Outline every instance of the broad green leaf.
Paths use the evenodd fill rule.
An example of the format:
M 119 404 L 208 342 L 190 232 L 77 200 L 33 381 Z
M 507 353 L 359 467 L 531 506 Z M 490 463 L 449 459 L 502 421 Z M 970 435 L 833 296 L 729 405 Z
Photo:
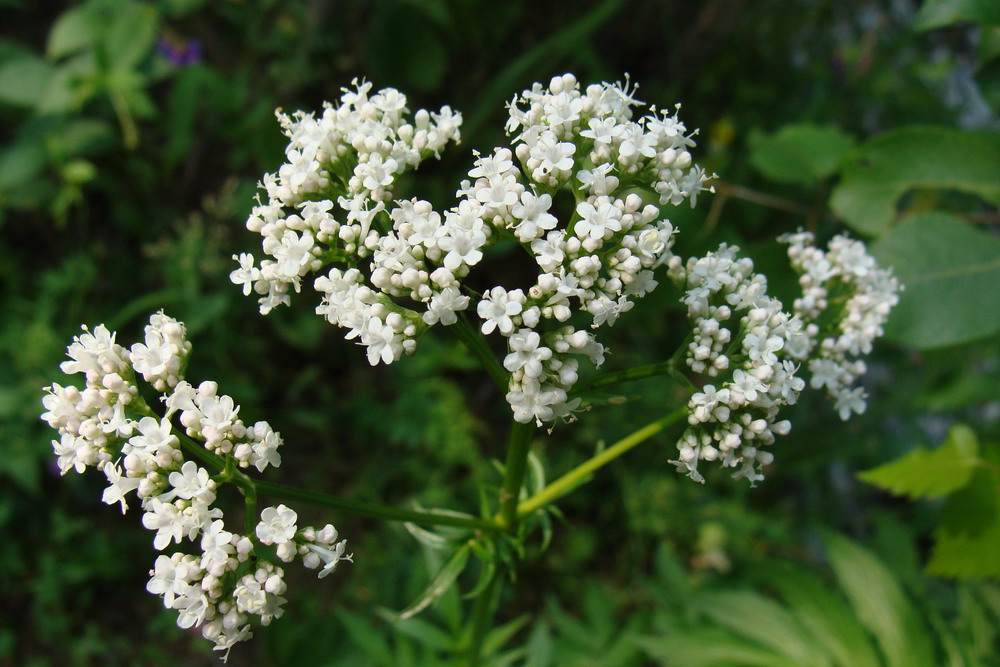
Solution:
M 834 534 L 827 534 L 825 538 L 826 550 L 840 587 L 846 595 L 859 618 L 875 637 L 887 665 L 891 667 L 932 667 L 935 663 L 934 650 L 925 626 L 917 610 L 906 597 L 899 583 L 887 567 L 868 550 L 848 539 Z
M 105 47 L 111 69 L 124 70 L 132 69 L 152 52 L 156 37 L 158 18 L 156 10 L 151 4 L 133 2 L 124 3 L 114 14 L 110 25 L 104 38 Z
M 896 206 L 902 196 L 914 188 L 951 189 L 974 194 L 995 205 L 1000 204 L 1000 133 L 985 131 L 966 131 L 942 127 L 911 127 L 881 135 L 868 141 L 852 154 L 842 172 L 842 179 L 831 195 L 832 210 L 856 231 L 879 237 L 887 232 L 896 216 Z
M 814 641 L 794 617 L 774 601 L 754 592 L 746 591 L 705 593 L 697 598 L 694 607 L 734 633 L 770 649 L 800 665 L 821 665 L 827 663 L 825 655 L 818 650 Z
M 914 21 L 914 28 L 921 31 L 934 29 L 962 22 L 1000 24 L 1000 4 L 995 0 L 925 0 L 921 6 Z
M 15 189 L 37 178 L 46 167 L 46 153 L 40 137 L 35 136 L 21 138 L 12 145 L 0 151 L 0 192 Z
M 769 577 L 768 583 L 776 588 L 788 605 L 788 611 L 806 629 L 817 644 L 823 647 L 837 665 L 855 667 L 878 666 L 880 662 L 878 656 L 864 627 L 842 598 L 832 593 L 817 576 L 790 565 L 780 564 L 772 570 L 773 576 Z
M 102 27 L 100 15 L 90 3 L 84 3 L 71 8 L 61 14 L 49 33 L 46 51 L 48 58 L 55 60 L 91 47 Z
M 408 607 L 399 614 L 398 618 L 404 620 L 412 617 L 421 612 L 449 589 L 464 569 L 469 559 L 470 551 L 469 546 L 463 546 L 456 550 L 453 556 L 447 561 L 427 587 Z
M 34 107 L 46 93 L 49 85 L 55 75 L 55 71 L 51 64 L 36 56 L 27 55 L 14 58 L 0 66 L 0 102 L 23 107 Z
M 832 175 L 853 146 L 854 142 L 850 136 L 835 128 L 806 124 L 785 126 L 771 136 L 756 132 L 750 136 L 751 162 L 762 174 L 774 181 L 807 185 L 811 185 Z
M 1000 239 L 964 223 L 949 214 L 931 212 L 918 215 L 895 228 L 872 247 L 872 253 L 883 266 L 891 266 L 905 288 L 886 326 L 886 337 L 896 342 L 924 349 L 960 344 L 991 336 L 1000 332 L 1000 299 L 996 299 L 996 289 L 1000 281 Z
M 859 474 L 858 478 L 898 495 L 906 495 L 912 499 L 944 496 L 966 485 L 969 481 L 975 467 L 979 462 L 979 447 L 975 433 L 967 426 L 959 424 L 951 428 L 944 443 L 935 450 L 916 449 L 899 459 Z
M 801 664 L 769 649 L 752 644 L 743 639 L 734 637 L 722 631 L 710 630 L 695 630 L 664 637 L 639 637 L 634 640 L 641 648 L 660 664 L 688 667 L 717 667 L 721 665 L 747 667 L 802 667 Z
M 1000 513 L 997 506 L 1000 498 L 1000 484 L 995 474 L 983 468 L 978 468 L 967 486 L 950 496 L 942 512 L 940 522 L 934 533 L 935 543 L 930 560 L 925 570 L 928 574 L 949 577 L 1000 577 L 1000 559 L 996 558 L 1000 550 Z

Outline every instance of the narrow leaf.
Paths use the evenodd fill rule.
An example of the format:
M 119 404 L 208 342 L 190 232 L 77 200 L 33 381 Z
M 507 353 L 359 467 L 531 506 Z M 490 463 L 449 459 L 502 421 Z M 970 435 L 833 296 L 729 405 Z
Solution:
M 423 592 L 404 610 L 398 616 L 399 620 L 413 617 L 427 607 L 448 590 L 464 569 L 469 559 L 470 551 L 468 546 L 462 545 L 445 564 Z
M 491 630 L 486 636 L 483 642 L 482 651 L 484 656 L 490 656 L 499 650 L 524 627 L 528 624 L 531 619 L 530 615 L 524 614 L 498 627 Z
M 838 582 L 858 616 L 875 637 L 888 667 L 932 667 L 935 663 L 933 648 L 927 630 L 916 609 L 904 594 L 900 584 L 888 569 L 871 552 L 850 540 L 834 534 L 827 534 L 825 538 L 826 550 Z
M 379 616 L 391 624 L 393 629 L 404 635 L 409 636 L 424 645 L 442 651 L 452 651 L 455 647 L 456 641 L 451 635 L 428 621 L 416 618 L 399 619 L 393 611 L 384 608 L 380 608 L 375 611 Z

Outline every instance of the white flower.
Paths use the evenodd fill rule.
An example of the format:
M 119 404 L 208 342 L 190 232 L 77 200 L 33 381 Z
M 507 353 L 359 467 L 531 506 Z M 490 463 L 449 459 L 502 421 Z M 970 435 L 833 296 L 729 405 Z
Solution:
M 477 313 L 484 321 L 481 329 L 483 333 L 488 335 L 498 328 L 502 335 L 510 335 L 514 328 L 512 317 L 521 313 L 525 299 L 523 292 L 519 289 L 508 292 L 500 285 L 491 289 L 477 307 Z
M 296 531 L 297 513 L 283 504 L 276 507 L 265 508 L 261 513 L 261 519 L 256 528 L 256 534 L 263 544 L 283 544 L 290 541 L 294 536 Z
M 136 489 L 139 485 L 141 479 L 135 478 L 130 478 L 123 476 L 121 469 L 118 465 L 109 461 L 104 465 L 104 472 L 110 484 L 104 491 L 102 501 L 106 504 L 111 505 L 117 503 L 121 504 L 122 513 L 125 514 L 127 509 L 126 494 Z
M 261 276 L 260 271 L 254 264 L 254 259 L 252 255 L 248 253 L 243 253 L 238 256 L 234 254 L 231 259 L 238 261 L 240 267 L 230 273 L 229 278 L 232 283 L 243 286 L 243 292 L 245 296 L 249 295 L 253 288 L 253 283 L 259 280 Z

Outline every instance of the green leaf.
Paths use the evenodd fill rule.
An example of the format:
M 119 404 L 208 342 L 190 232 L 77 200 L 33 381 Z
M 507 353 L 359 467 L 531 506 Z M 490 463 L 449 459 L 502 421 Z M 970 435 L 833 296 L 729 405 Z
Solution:
M 29 108 L 34 107 L 45 94 L 55 74 L 54 68 L 42 59 L 34 55 L 18 56 L 0 66 L 0 102 Z
M 454 650 L 456 642 L 454 638 L 446 632 L 428 621 L 416 618 L 400 619 L 390 610 L 381 608 L 376 610 L 377 614 L 392 625 L 393 629 L 402 634 L 410 637 L 422 644 L 438 650 L 449 651 Z
M 392 655 L 388 648 L 383 634 L 373 627 L 369 621 L 338 607 L 334 612 L 346 628 L 348 635 L 354 644 L 362 649 L 365 653 L 375 664 L 386 665 L 393 665 Z
M 952 215 L 932 212 L 918 215 L 898 226 L 872 247 L 872 253 L 883 266 L 891 266 L 905 289 L 886 326 L 886 336 L 891 340 L 923 349 L 960 344 L 991 336 L 1000 332 L 1000 299 L 995 298 L 996 287 L 1000 282 L 1000 239 L 963 223 Z
M 83 3 L 72 8 L 61 14 L 53 26 L 49 34 L 46 52 L 48 58 L 55 60 L 81 51 L 92 46 L 102 26 L 100 18 L 93 5 L 88 3 Z
M 792 615 L 776 602 L 756 593 L 748 591 L 705 593 L 697 598 L 693 607 L 734 633 L 768 648 L 800 665 L 813 665 L 826 663 L 824 655 L 818 651 L 815 642 Z
M 771 575 L 767 582 L 776 588 L 788 605 L 788 611 L 807 630 L 818 645 L 822 646 L 836 664 L 855 667 L 878 666 L 880 661 L 865 629 L 841 597 L 834 595 L 817 576 L 790 565 L 780 563 L 768 565 Z
M 156 38 L 158 19 L 157 11 L 150 3 L 126 2 L 113 15 L 112 21 L 104 38 L 104 42 L 111 69 L 124 70 L 132 69 L 151 54 Z
M 1000 133 L 985 131 L 966 131 L 941 127 L 911 127 L 881 135 L 868 141 L 853 154 L 842 171 L 842 180 L 834 190 L 831 199 L 832 210 L 856 231 L 879 237 L 887 232 L 896 216 L 896 206 L 902 196 L 914 188 L 952 189 L 974 194 L 995 205 L 1000 205 Z
M 905 495 L 913 499 L 928 497 L 939 497 L 950 494 L 968 483 L 979 460 L 979 447 L 975 433 L 967 426 L 959 424 L 952 427 L 944 443 L 935 450 L 917 449 L 897 460 L 859 474 L 858 478 L 898 495 Z
M 492 655 L 502 648 L 514 635 L 527 625 L 531 618 L 529 614 L 524 614 L 498 627 L 491 630 L 486 636 L 483 642 L 482 649 L 483 656 L 488 656 Z
M 938 28 L 961 22 L 1000 24 L 1000 4 L 993 0 L 925 0 L 921 6 L 914 21 L 914 28 L 919 31 L 924 31 Z
M 848 598 L 856 614 L 874 636 L 889 667 L 916 667 L 924 665 L 931 667 L 935 664 L 933 647 L 926 628 L 917 610 L 904 594 L 900 585 L 889 569 L 868 550 L 848 539 L 834 534 L 827 534 L 825 538 L 826 550 L 840 587 Z
M 449 589 L 464 569 L 469 559 L 470 551 L 469 546 L 461 546 L 439 571 L 424 591 L 405 609 L 398 615 L 398 619 L 404 620 L 412 617 L 421 612 Z
M 20 137 L 13 145 L 0 151 L 0 191 L 13 190 L 39 177 L 46 165 L 47 158 L 43 143 L 38 136 Z
M 765 135 L 756 131 L 750 136 L 749 143 L 751 151 L 750 159 L 755 168 L 768 178 L 777 182 L 811 185 L 832 175 L 854 145 L 854 139 L 836 128 L 805 124 L 785 126 L 773 135 Z
M 659 664 L 689 667 L 717 667 L 721 665 L 747 667 L 803 667 L 799 663 L 771 650 L 752 644 L 721 631 L 713 630 L 693 630 L 680 634 L 664 637 L 639 637 L 633 640 Z
M 410 522 L 404 522 L 404 527 L 413 537 L 426 546 L 432 549 L 439 550 L 449 549 L 452 545 L 445 537 Z
M 1000 577 L 1000 562 L 995 555 L 1000 552 L 1000 513 L 997 506 L 1000 498 L 1000 485 L 996 476 L 987 470 L 980 468 L 974 472 L 971 482 L 960 491 L 950 496 L 942 512 L 940 523 L 934 533 L 935 543 L 930 560 L 925 569 L 927 574 L 949 577 Z

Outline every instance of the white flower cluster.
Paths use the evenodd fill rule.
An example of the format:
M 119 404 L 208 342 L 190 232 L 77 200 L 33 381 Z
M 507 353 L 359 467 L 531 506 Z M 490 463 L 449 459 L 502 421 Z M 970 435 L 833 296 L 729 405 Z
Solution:
M 809 361 L 810 384 L 814 389 L 825 388 L 843 420 L 848 419 L 852 413 L 862 414 L 866 407 L 866 396 L 863 387 L 850 387 L 867 369 L 865 362 L 859 357 L 870 353 L 874 341 L 883 334 L 883 327 L 891 310 L 898 302 L 898 293 L 902 288 L 890 271 L 879 267 L 862 242 L 839 235 L 830 240 L 826 252 L 814 246 L 814 237 L 810 232 L 800 232 L 783 236 L 779 240 L 789 244 L 788 253 L 793 267 L 800 276 L 799 282 L 803 293 L 794 303 L 795 314 L 805 323 L 808 344 L 795 358 Z M 834 320 L 834 326 L 821 327 L 819 321 Z
M 631 109 L 638 104 L 627 85 L 602 83 L 581 89 L 574 76 L 569 74 L 553 78 L 547 88 L 537 83 L 510 102 L 507 132 L 514 135 L 514 151 L 501 147 L 489 156 L 479 158 L 459 194 L 483 204 L 483 220 L 518 240 L 539 266 L 539 277 L 527 293 L 495 287 L 477 304 L 484 334 L 498 331 L 509 340 L 504 367 L 512 373 L 508 399 L 517 421 L 540 423 L 569 415 L 580 401 L 567 398 L 577 378 L 578 360 L 568 355 L 585 355 L 598 367 L 603 361 L 605 350 L 592 333 L 563 324 L 578 310 L 588 314 L 593 329 L 612 324 L 657 284 L 652 270 L 670 259 L 674 229 L 657 205 L 645 203 L 639 192 L 659 197 L 659 205 L 694 202 L 708 176 L 693 163 L 687 148 L 695 144 L 676 115 L 659 114 L 655 109 L 635 123 Z M 563 224 L 551 213 L 552 191 L 567 188 L 577 201 L 571 218 Z M 545 332 L 545 320 L 558 322 L 556 330 Z M 522 168 L 514 166 L 514 155 Z
M 285 164 L 274 174 L 265 175 L 261 184 L 269 201 L 254 208 L 246 226 L 263 237 L 263 251 L 268 257 L 256 268 L 252 254 L 235 255 L 241 267 L 231 273 L 231 280 L 260 295 L 261 314 L 289 301 L 289 288 L 300 291 L 302 279 L 336 261 L 338 265 L 314 281 L 314 288 L 324 296 L 316 313 L 349 330 L 346 337 L 367 346 L 370 364 L 390 363 L 415 349 L 417 335 L 430 324 L 455 322 L 455 311 L 466 308 L 469 299 L 458 293 L 456 276 L 462 276 L 478 259 L 473 248 L 485 241 L 484 230 L 461 226 L 472 219 L 444 220 L 425 202 L 414 201 L 392 206 L 392 187 L 396 179 L 445 147 L 449 141 L 459 142 L 462 118 L 446 106 L 437 113 L 420 110 L 408 121 L 405 96 L 390 88 L 371 95 L 371 83 L 354 81 L 355 90 L 344 90 L 340 106 L 327 105 L 320 117 L 300 112 L 290 115 L 276 114 L 289 140 Z M 402 296 L 426 305 L 423 314 L 395 303 Z M 429 261 L 441 267 L 436 272 Z
M 249 616 L 257 616 L 264 625 L 282 614 L 283 570 L 255 556 L 253 538 L 226 531 L 221 508 L 215 507 L 217 485 L 206 469 L 185 458 L 171 418 L 176 412 L 188 435 L 219 456 L 231 456 L 238 465 L 263 470 L 269 465 L 279 466 L 281 437 L 264 421 L 247 428 L 238 418 L 239 408 L 229 396 L 219 395 L 215 382 L 204 382 L 196 389 L 182 379 L 182 371 L 192 345 L 185 340 L 185 325 L 161 313 L 153 314 L 145 331 L 145 344 L 137 343 L 128 350 L 116 343 L 116 335 L 102 325 L 75 338 L 61 367 L 66 374 L 85 373 L 86 388 L 54 384 L 45 388 L 43 419 L 61 435 L 53 444 L 61 473 L 97 466 L 109 481 L 102 500 L 128 510 L 127 496 L 134 492 L 143 509 L 142 525 L 155 532 L 154 547 L 161 551 L 185 539 L 199 544 L 200 554 L 159 555 L 147 590 L 162 596 L 166 607 L 177 611 L 179 627 L 200 627 L 202 634 L 226 652 L 236 643 L 251 636 Z M 322 531 L 307 530 L 298 540 L 303 546 L 303 563 L 315 567 L 308 545 L 335 553 L 325 561 L 343 559 L 344 542 L 335 545 L 336 531 L 329 525 Z M 139 373 L 160 392 L 167 409 L 161 418 L 140 397 L 136 380 Z
M 406 99 L 391 88 L 368 98 L 368 83 L 345 95 L 339 108 L 328 107 L 321 121 L 302 113 L 286 123 L 289 163 L 263 181 L 271 202 L 256 208 L 247 226 L 265 236 L 265 251 L 274 258 L 255 268 L 248 254 L 230 278 L 263 295 L 262 312 L 287 298 L 288 284 L 298 289 L 300 277 L 330 261 L 342 263 L 314 282 L 324 301 L 317 311 L 367 347 L 369 363 L 390 363 L 415 349 L 417 336 L 433 324 L 453 325 L 474 294 L 461 283 L 489 245 L 514 238 L 539 266 L 537 282 L 527 291 L 495 286 L 476 303 L 485 335 L 497 331 L 508 340 L 504 367 L 512 374 L 507 397 L 517 421 L 539 423 L 569 416 L 578 403 L 567 396 L 577 377 L 579 354 L 600 365 L 605 351 L 594 335 L 565 324 L 576 311 L 586 312 L 593 328 L 611 324 L 657 284 L 652 270 L 669 259 L 674 229 L 659 207 L 697 198 L 708 177 L 686 150 L 695 143 L 676 115 L 652 111 L 637 122 L 632 120 L 633 90 L 620 84 L 594 84 L 582 90 L 573 75 L 554 77 L 547 88 L 538 83 L 510 102 L 507 129 L 514 145 L 477 158 L 458 192 L 459 203 L 442 214 L 424 200 L 390 201 L 394 176 L 456 135 L 460 117 L 445 108 L 440 115 L 417 114 L 415 125 L 401 125 Z M 553 212 L 553 194 L 564 189 L 576 200 L 569 219 L 560 221 Z M 337 203 L 347 214 L 345 223 L 334 221 L 331 212 L 335 192 L 347 192 Z M 424 305 L 423 313 L 403 306 L 396 299 Z M 301 155 L 319 155 L 301 167 Z
M 724 245 L 702 258 L 690 258 L 685 267 L 678 257 L 670 261 L 670 277 L 684 289 L 683 302 L 693 323 L 692 340 L 687 349 L 686 361 L 693 371 L 722 379 L 715 384 L 706 384 L 689 399 L 689 427 L 678 442 L 679 458 L 674 464 L 696 481 L 704 481 L 697 468 L 700 461 L 720 461 L 723 467 L 737 468 L 734 477 L 745 477 L 752 483 L 764 479 L 759 467 L 771 462 L 773 455 L 761 447 L 774 443 L 775 436 L 788 433 L 791 425 L 787 420 L 777 421 L 780 408 L 795 403 L 805 384 L 797 375 L 795 362 L 781 358 L 786 351 L 803 345 L 800 321 L 784 311 L 780 301 L 767 295 L 767 278 L 754 272 L 751 259 L 737 257 L 738 247 Z
M 826 252 L 815 247 L 812 233 L 798 232 L 780 237 L 788 245 L 792 266 L 799 275 L 803 294 L 795 301 L 793 314 L 785 311 L 781 302 L 767 295 L 767 278 L 754 272 L 751 259 L 737 257 L 738 248 L 725 245 L 701 258 L 690 258 L 685 266 L 677 256 L 669 263 L 669 275 L 684 291 L 683 301 L 694 326 L 686 353 L 686 362 L 694 372 L 720 379 L 704 385 L 689 401 L 689 425 L 678 444 L 680 455 L 674 465 L 697 481 L 703 481 L 697 468 L 699 461 L 720 461 L 724 467 L 739 468 L 734 476 L 745 477 L 752 483 L 763 479 L 760 467 L 771 462 L 774 456 L 760 448 L 774 443 L 775 436 L 789 433 L 791 423 L 777 420 L 780 408 L 795 403 L 806 382 L 797 375 L 801 363 L 806 363 L 812 388 L 825 388 L 842 419 L 865 410 L 863 389 L 849 387 L 867 368 L 859 356 L 870 353 L 893 306 L 898 302 L 899 283 L 888 270 L 879 268 L 862 243 L 843 236 L 833 237 Z
M 352 555 L 345 555 L 346 540 L 338 540 L 338 532 L 330 523 L 318 531 L 310 526 L 301 530 L 297 528 L 297 513 L 283 504 L 276 507 L 268 507 L 261 512 L 260 521 L 256 528 L 256 535 L 262 544 L 275 545 L 278 558 L 285 562 L 292 562 L 296 556 L 301 557 L 304 565 L 311 570 L 323 566 L 318 575 L 320 579 L 333 572 L 341 560 L 352 561 Z

